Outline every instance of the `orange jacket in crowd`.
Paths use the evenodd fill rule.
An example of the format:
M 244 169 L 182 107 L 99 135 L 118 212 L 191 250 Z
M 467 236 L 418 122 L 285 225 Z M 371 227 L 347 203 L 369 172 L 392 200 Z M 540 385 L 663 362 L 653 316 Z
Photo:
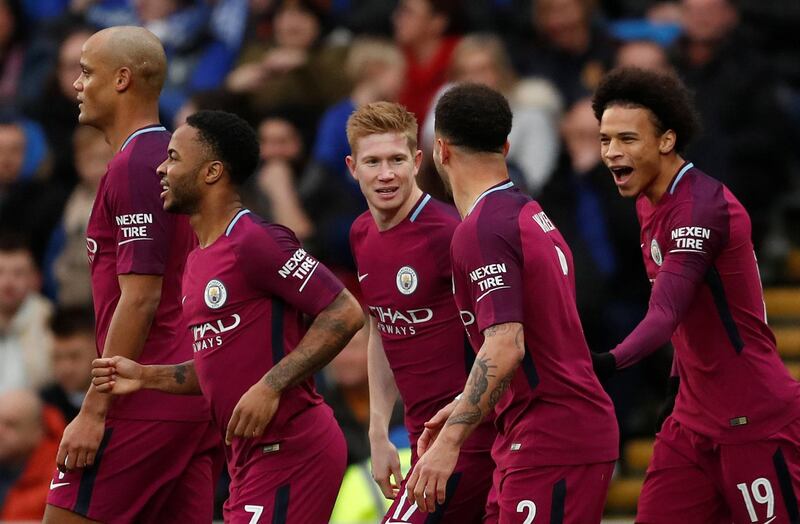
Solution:
M 16 482 L 8 491 L 0 509 L 0 521 L 29 520 L 41 520 L 45 507 L 50 484 L 55 466 L 55 459 L 62 434 L 65 427 L 65 422 L 59 411 L 50 406 L 44 406 L 43 411 L 43 418 L 44 434 L 42 440 L 31 456 L 23 472 Z

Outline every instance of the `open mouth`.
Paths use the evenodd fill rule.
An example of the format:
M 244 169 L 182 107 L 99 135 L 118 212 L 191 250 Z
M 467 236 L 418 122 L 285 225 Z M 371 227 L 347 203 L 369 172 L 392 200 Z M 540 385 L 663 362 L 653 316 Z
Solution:
M 609 168 L 614 176 L 615 183 L 619 186 L 624 185 L 631 177 L 633 172 L 633 168 L 629 166 L 616 166 Z

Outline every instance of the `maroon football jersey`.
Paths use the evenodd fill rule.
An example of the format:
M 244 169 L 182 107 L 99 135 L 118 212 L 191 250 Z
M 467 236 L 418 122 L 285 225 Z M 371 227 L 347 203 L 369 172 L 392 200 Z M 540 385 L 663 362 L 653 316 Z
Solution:
M 183 282 L 184 296 L 184 314 L 193 343 L 195 367 L 203 394 L 209 400 L 214 420 L 224 434 L 233 411 L 242 395 L 298 344 L 305 332 L 304 314 L 316 316 L 336 298 L 344 287 L 322 264 L 301 248 L 294 234 L 285 227 L 269 223 L 243 209 L 234 218 L 223 235 L 206 248 L 197 247 L 189 256 Z M 226 448 L 229 470 L 236 481 L 252 461 L 265 458 L 273 462 L 276 469 L 302 461 L 327 444 L 335 434 L 330 427 L 335 425 L 332 412 L 315 389 L 313 378 L 309 378 L 282 393 L 278 409 L 262 437 L 254 439 L 235 438 L 231 446 Z
M 483 343 L 483 330 L 494 325 L 511 322 L 522 323 L 524 331 L 525 355 L 508 389 L 496 406 L 498 437 L 492 454 L 501 469 L 555 465 L 588 464 L 615 460 L 618 456 L 618 430 L 612 403 L 595 376 L 576 307 L 572 255 L 562 236 L 537 203 L 522 193 L 508 181 L 489 188 L 480 196 L 455 233 L 451 250 L 456 301 L 474 349 L 479 351 Z
M 361 289 L 371 316 L 375 319 L 385 352 L 404 404 L 406 425 L 413 448 L 424 428 L 423 424 L 462 391 L 475 356 L 466 338 L 452 294 L 452 274 L 449 256 L 449 248 L 453 233 L 459 222 L 456 210 L 424 194 L 403 221 L 386 231 L 379 231 L 369 210 L 358 217 L 351 228 L 350 240 L 357 266 Z M 490 449 L 495 436 L 490 416 L 464 444 L 464 449 Z
M 751 239 L 751 223 L 746 210 L 725 186 L 687 163 L 680 170 L 658 203 L 653 204 L 642 194 L 636 202 L 641 229 L 641 247 L 648 276 L 654 285 L 648 315 L 627 339 L 613 350 L 619 368 L 627 367 L 671 337 L 676 354 L 675 368 L 681 381 L 673 415 L 682 424 L 719 442 L 743 442 L 767 437 L 800 416 L 800 384 L 792 379 L 777 353 L 775 339 L 767 324 L 759 273 Z
M 161 275 L 163 279 L 161 298 L 139 361 L 144 364 L 167 364 L 183 362 L 192 358 L 191 344 L 183 329 L 180 288 L 186 257 L 197 241 L 186 217 L 168 213 L 163 210 L 160 181 L 156 168 L 166 157 L 170 135 L 163 126 L 150 126 L 137 131 L 130 136 L 109 164 L 107 172 L 101 180 L 87 229 L 87 245 L 96 318 L 96 335 L 98 355 L 102 354 L 111 320 L 120 297 L 118 275 L 129 274 Z M 144 390 L 114 400 L 108 415 L 112 417 L 151 420 L 208 420 L 208 413 L 205 402 L 200 397 L 182 397 L 150 390 Z

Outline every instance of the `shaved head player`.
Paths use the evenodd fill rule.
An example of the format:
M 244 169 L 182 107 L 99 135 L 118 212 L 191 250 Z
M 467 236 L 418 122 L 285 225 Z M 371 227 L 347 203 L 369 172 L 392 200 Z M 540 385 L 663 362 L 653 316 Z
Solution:
M 672 379 L 676 394 L 673 411 L 660 429 L 640 497 L 636 523 L 800 522 L 797 500 L 800 484 L 800 384 L 792 379 L 777 353 L 774 337 L 767 324 L 759 274 L 751 240 L 751 224 L 746 210 L 726 186 L 705 174 L 680 155 L 697 128 L 697 119 L 688 90 L 676 77 L 634 69 L 620 69 L 608 75 L 596 92 L 592 105 L 600 124 L 600 145 L 603 158 L 621 195 L 634 198 L 641 227 L 641 248 L 646 269 L 653 286 L 647 315 L 627 338 L 611 352 L 593 355 L 598 374 L 605 377 L 642 359 L 670 340 L 675 348 Z
M 417 149 L 417 121 L 401 104 L 378 102 L 361 107 L 349 117 L 347 131 L 352 153 L 345 161 L 368 202 L 369 210 L 356 219 L 351 229 L 350 241 L 358 269 L 361 290 L 370 310 L 371 326 L 368 347 L 370 398 L 370 441 L 373 476 L 385 496 L 396 499 L 384 518 L 384 522 L 477 524 L 496 521 L 495 503 L 486 504 L 494 466 L 490 453 L 496 434 L 490 416 L 464 445 L 460 460 L 447 482 L 445 501 L 427 511 L 420 511 L 408 498 L 402 480 L 398 456 L 387 435 L 389 418 L 399 391 L 405 408 L 405 421 L 412 449 L 412 465 L 416 462 L 417 440 L 424 430 L 424 423 L 452 401 L 461 390 L 475 358 L 466 338 L 452 294 L 452 273 L 449 258 L 449 246 L 459 219 L 455 209 L 433 199 L 419 189 L 415 179 L 423 153 Z
M 165 157 L 170 135 L 158 121 L 158 99 L 166 73 L 166 57 L 160 42 L 151 32 L 139 27 L 112 27 L 96 33 L 85 42 L 80 59 L 81 73 L 74 83 L 80 108 L 79 122 L 100 129 L 115 153 L 100 183 L 87 230 L 87 245 L 96 318 L 97 354 L 109 357 L 117 354 L 143 362 L 181 362 L 191 358 L 191 344 L 181 326 L 180 290 L 186 257 L 196 242 L 187 219 L 166 213 L 161 205 L 159 179 L 156 169 Z M 92 521 L 111 522 L 209 522 L 213 514 L 213 494 L 216 477 L 222 466 L 221 442 L 210 421 L 207 405 L 202 398 L 180 398 L 150 391 L 111 401 L 112 397 L 90 387 L 79 414 L 66 429 L 56 459 L 59 469 L 52 478 L 44 522 L 55 524 Z
M 158 170 L 162 175 L 164 207 L 169 211 L 189 215 L 200 244 L 189 256 L 183 282 L 185 332 L 191 335 L 194 358 L 178 365 L 146 366 L 118 357 L 94 362 L 95 385 L 121 394 L 147 387 L 177 394 L 203 394 L 209 400 L 215 422 L 225 436 L 228 467 L 231 476 L 230 495 L 224 507 L 226 523 L 327 524 L 342 480 L 346 464 L 346 443 L 333 414 L 315 390 L 312 374 L 329 362 L 364 324 L 362 307 L 327 268 L 301 248 L 293 232 L 282 226 L 271 224 L 243 209 L 238 189 L 256 167 L 260 155 L 255 132 L 239 116 L 219 111 L 201 111 L 189 117 L 186 124 L 177 129 L 169 145 L 169 157 Z M 314 319 L 306 331 L 304 314 Z

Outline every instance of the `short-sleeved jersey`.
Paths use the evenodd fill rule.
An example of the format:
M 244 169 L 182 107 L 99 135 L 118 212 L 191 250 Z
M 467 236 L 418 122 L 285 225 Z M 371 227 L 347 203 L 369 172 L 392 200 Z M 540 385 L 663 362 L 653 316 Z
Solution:
M 192 358 L 191 344 L 182 325 L 180 285 L 187 255 L 197 242 L 187 217 L 164 212 L 157 166 L 166 158 L 170 134 L 161 126 L 150 126 L 137 131 L 128 138 L 119 152 L 114 155 L 100 183 L 87 228 L 87 245 L 95 313 L 98 355 L 102 354 L 111 321 L 121 295 L 118 276 L 126 274 L 159 275 L 163 277 L 161 298 L 148 335 L 138 361 L 144 364 L 167 364 L 183 362 Z M 109 411 L 110 417 L 150 420 L 209 420 L 205 402 L 199 397 L 181 397 L 150 390 L 146 390 L 115 399 Z
M 466 338 L 452 294 L 452 276 L 449 249 L 454 231 L 460 220 L 455 209 L 433 199 L 425 193 L 403 221 L 386 231 L 379 231 L 370 213 L 366 212 L 358 217 L 351 228 L 350 240 L 357 266 L 361 289 L 371 316 L 375 319 L 386 355 L 404 404 L 405 422 L 413 447 L 424 428 L 423 424 L 462 391 L 476 356 Z M 496 435 L 489 417 L 464 444 L 464 449 L 490 449 Z
M 195 367 L 203 394 L 209 400 L 214 420 L 224 434 L 233 411 L 241 396 L 299 343 L 305 332 L 304 314 L 315 316 L 331 303 L 344 287 L 322 264 L 301 248 L 294 234 L 283 226 L 271 224 L 243 209 L 237 214 L 221 237 L 205 248 L 196 248 L 189 256 L 183 282 L 185 319 L 192 337 Z M 307 458 L 310 452 L 325 445 L 332 437 L 328 428 L 333 415 L 315 388 L 312 377 L 282 392 L 278 409 L 262 437 L 257 439 L 235 439 L 226 451 L 232 477 L 238 468 L 244 467 L 254 447 L 263 447 L 263 455 L 269 455 L 277 468 Z
M 612 403 L 595 376 L 576 307 L 572 255 L 564 239 L 539 205 L 507 181 L 490 188 L 480 196 L 454 235 L 451 251 L 456 301 L 474 350 L 479 351 L 483 343 L 483 330 L 494 325 L 511 322 L 523 324 L 525 353 L 509 387 L 496 406 L 498 437 L 492 453 L 500 469 L 554 465 L 574 465 L 612 461 L 618 457 L 618 430 Z
M 723 442 L 740 442 L 768 437 L 800 415 L 800 384 L 791 378 L 777 353 L 775 339 L 767 324 L 759 273 L 751 239 L 751 224 L 746 210 L 725 186 L 687 163 L 682 167 L 659 202 L 654 205 L 643 195 L 637 199 L 637 211 L 641 227 L 642 252 L 648 276 L 653 283 L 663 271 L 684 277 L 690 270 L 706 275 L 672 337 L 677 357 L 676 366 L 681 382 L 673 414 L 678 421 L 695 431 Z

